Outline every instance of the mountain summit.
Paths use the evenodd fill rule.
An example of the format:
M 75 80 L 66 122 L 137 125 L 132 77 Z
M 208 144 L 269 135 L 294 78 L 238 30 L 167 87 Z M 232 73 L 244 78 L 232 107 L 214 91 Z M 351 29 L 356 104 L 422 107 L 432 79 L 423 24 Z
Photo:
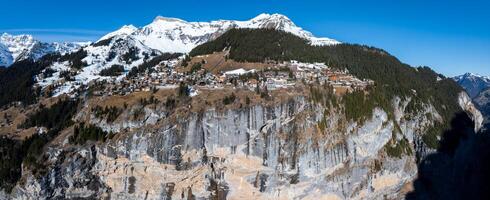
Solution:
M 7 68 L 0 68 L 0 184 L 0 199 L 286 199 L 403 199 L 407 192 L 407 187 L 417 182 L 418 166 L 440 149 L 448 151 L 442 144 L 457 145 L 444 133 L 453 126 L 454 115 L 465 121 L 461 129 L 472 131 L 481 128 L 482 116 L 463 89 L 453 81 L 426 67 L 413 68 L 381 49 L 355 44 L 343 44 L 327 38 L 318 38 L 297 26 L 288 17 L 278 14 L 263 14 L 246 21 L 221 20 L 208 22 L 189 22 L 174 18 L 158 17 L 145 27 L 125 26 L 93 43 L 65 55 L 55 54 L 13 63 Z M 13 52 L 13 46 L 2 44 L 0 52 Z M 9 60 L 19 59 L 22 53 L 10 54 Z M 18 38 L 28 41 L 34 40 L 27 36 Z M 452 155 L 443 151 L 445 158 Z
M 477 74 L 470 73 L 466 73 L 466 74 L 454 77 L 453 76 L 453 80 L 463 87 L 471 98 L 475 98 L 480 92 L 490 87 L 490 77 L 486 76 L 482 76 Z
M 61 43 L 55 42 L 51 43 L 47 43 L 37 40 L 31 35 L 24 34 L 20 35 L 11 35 L 7 33 L 3 33 L 0 37 L 0 66 L 9 66 L 14 62 L 27 59 L 31 59 L 36 60 L 45 55 L 49 53 L 57 52 L 63 54 L 71 52 L 81 47 L 83 45 L 80 43 L 75 43 L 65 42 Z
M 148 25 L 138 28 L 132 25 L 126 25 L 115 31 L 107 34 L 97 41 L 101 41 L 116 37 L 120 39 L 134 41 L 148 48 L 162 52 L 167 52 L 188 53 L 196 46 L 216 38 L 232 28 L 243 28 L 258 29 L 262 28 L 279 30 L 288 32 L 307 40 L 310 44 L 319 46 L 340 44 L 341 43 L 333 39 L 316 37 L 311 33 L 294 24 L 288 17 L 280 14 L 261 14 L 247 21 L 227 20 L 220 20 L 208 22 L 188 22 L 184 20 L 176 18 L 158 16 Z M 82 45 L 78 43 L 47 43 L 36 40 L 32 35 L 12 35 L 5 33 L 0 36 L 0 66 L 8 66 L 17 61 L 28 59 L 36 60 L 46 54 L 56 52 L 63 54 L 79 49 Z
M 332 45 L 341 43 L 329 38 L 319 38 L 297 26 L 286 16 L 279 14 L 261 14 L 247 21 L 225 20 L 220 20 L 208 22 L 188 22 L 182 19 L 157 16 L 152 23 L 138 29 L 132 25 L 127 25 L 102 37 L 99 41 L 107 39 L 115 36 L 128 35 L 132 37 L 149 47 L 164 52 L 175 52 L 186 53 L 198 45 L 218 37 L 230 29 L 235 28 L 247 28 L 256 29 L 263 28 L 280 30 L 291 33 L 307 40 L 313 45 Z

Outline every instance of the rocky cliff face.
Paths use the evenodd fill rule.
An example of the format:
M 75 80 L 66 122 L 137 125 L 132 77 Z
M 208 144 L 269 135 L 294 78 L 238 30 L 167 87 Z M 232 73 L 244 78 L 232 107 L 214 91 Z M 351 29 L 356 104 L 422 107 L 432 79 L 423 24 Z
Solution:
M 458 102 L 461 108 L 466 111 L 474 122 L 475 124 L 475 132 L 478 132 L 482 127 L 484 119 L 482 114 L 476 107 L 472 102 L 472 101 L 469 96 L 465 93 L 460 93 L 458 98 Z
M 48 152 L 48 172 L 39 178 L 25 171 L 22 180 L 14 189 L 10 197 L 14 199 L 53 199 L 76 198 L 138 199 L 241 199 L 361 199 L 402 198 L 408 184 L 417 174 L 416 157 L 432 152 L 421 143 L 421 136 L 440 116 L 431 105 L 426 105 L 422 111 L 411 117 L 405 111 L 409 100 L 396 99 L 392 102 L 395 109 L 393 116 L 380 109 L 375 109 L 371 117 L 361 122 L 346 121 L 341 108 L 332 108 L 325 112 L 317 112 L 326 108 L 309 101 L 306 97 L 295 97 L 276 105 L 257 105 L 241 108 L 218 109 L 210 108 L 198 113 L 193 113 L 173 118 L 162 108 L 145 108 L 145 116 L 140 121 L 108 123 L 100 120 L 101 127 L 107 130 L 125 130 L 107 143 L 90 144 L 77 148 L 66 145 L 67 137 L 57 145 L 51 145 Z M 388 154 L 388 149 L 400 144 L 403 140 L 409 142 L 400 155 L 395 156 Z M 98 120 L 83 110 L 76 119 L 89 118 L 93 123 Z M 317 124 L 322 119 L 326 120 L 326 128 L 319 130 Z
M 484 118 L 484 127 L 488 129 L 488 128 L 490 125 L 490 88 L 479 93 L 479 95 L 473 99 L 473 103 L 474 102 L 476 107 L 480 110 Z

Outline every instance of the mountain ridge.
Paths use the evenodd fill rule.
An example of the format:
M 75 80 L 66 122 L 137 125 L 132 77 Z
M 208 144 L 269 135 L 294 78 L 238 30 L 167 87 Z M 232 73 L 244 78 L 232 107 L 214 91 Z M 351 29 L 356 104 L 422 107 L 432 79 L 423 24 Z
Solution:
M 52 53 L 57 53 L 64 54 L 72 52 L 87 44 L 88 43 L 68 42 L 53 42 L 51 43 L 39 41 L 32 36 L 27 34 L 13 35 L 7 33 L 3 33 L 0 37 L 0 66 L 4 66 L 8 67 L 15 62 L 28 59 L 36 60 L 47 54 Z
M 196 46 L 205 42 L 213 39 L 232 28 L 269 28 L 289 32 L 308 40 L 313 45 L 333 45 L 341 43 L 333 39 L 315 37 L 312 33 L 305 30 L 295 24 L 286 16 L 279 14 L 267 14 L 263 13 L 249 20 L 244 21 L 232 20 L 215 20 L 208 22 L 190 22 L 177 18 L 158 16 L 151 23 L 140 28 L 130 25 L 126 25 L 115 31 L 107 34 L 99 39 L 99 41 L 118 35 L 131 35 L 146 45 L 162 52 L 171 52 L 186 53 Z
M 80 48 L 88 54 L 79 62 L 86 64 L 79 73 L 73 76 L 75 82 L 85 84 L 93 80 L 106 78 L 99 75 L 101 71 L 113 65 L 122 65 L 126 72 L 159 54 L 166 53 L 187 53 L 199 44 L 213 40 L 231 29 L 243 27 L 248 27 L 254 29 L 260 29 L 264 28 L 284 31 L 309 41 L 311 45 L 320 44 L 327 46 L 340 44 L 338 41 L 321 38 L 316 38 L 309 32 L 295 25 L 290 19 L 283 15 L 277 14 L 262 14 L 247 21 L 217 20 L 209 22 L 187 22 L 181 19 L 164 17 L 158 16 L 149 24 L 140 28 L 130 25 L 126 25 L 115 31 L 102 36 L 96 43 Z M 69 71 L 71 68 L 64 63 L 56 63 L 49 69 L 59 73 L 54 73 L 53 77 L 45 78 L 37 76 L 36 80 L 40 86 L 45 87 L 57 82 L 62 78 L 58 75 L 63 71 Z M 66 81 L 59 91 L 54 94 L 58 95 L 72 91 L 78 87 L 71 84 L 72 81 Z M 122 73 L 121 78 L 125 75 Z M 124 59 L 129 57 L 132 59 Z
M 483 76 L 478 74 L 470 73 L 465 73 L 465 74 L 453 77 L 452 79 L 455 81 L 465 89 L 468 94 L 472 99 L 478 96 L 479 93 L 488 88 L 490 88 L 490 77 L 488 76 Z
M 460 76 L 452 77 L 456 82 L 461 85 L 470 96 L 473 102 L 483 115 L 484 117 L 484 128 L 488 129 L 490 125 L 489 120 L 490 122 L 490 77 L 472 73 L 466 73 Z
M 316 45 L 311 40 L 296 34 L 299 29 L 285 16 L 264 14 L 246 22 L 215 21 L 217 25 L 190 23 L 174 18 L 157 17 L 151 25 L 139 28 L 129 25 L 107 35 L 96 42 L 69 54 L 48 54 L 36 61 L 30 59 L 13 63 L 11 67 L 0 70 L 0 112 L 0 136 L 1 152 L 0 179 L 0 199 L 57 199 L 76 198 L 102 199 L 107 197 L 117 199 L 316 199 L 401 199 L 417 174 L 417 163 L 438 149 L 451 120 L 456 113 L 465 112 L 473 117 L 476 129 L 480 128 L 481 117 L 468 96 L 458 84 L 427 67 L 411 67 L 382 49 L 356 44 Z M 165 52 L 183 50 L 204 41 L 187 54 Z M 233 66 L 215 69 L 222 62 Z

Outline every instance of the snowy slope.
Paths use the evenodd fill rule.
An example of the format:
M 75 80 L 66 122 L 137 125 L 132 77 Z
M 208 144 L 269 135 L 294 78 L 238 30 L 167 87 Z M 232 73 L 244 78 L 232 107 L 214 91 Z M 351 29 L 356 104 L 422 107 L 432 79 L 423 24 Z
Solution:
M 49 45 L 49 49 L 47 49 L 51 52 L 57 52 L 63 55 L 64 54 L 72 52 L 77 50 L 83 47 L 87 46 L 91 44 L 91 42 L 54 42 L 52 43 L 48 43 Z
M 156 17 L 152 23 L 140 28 L 130 25 L 125 26 L 100 38 L 96 43 L 83 47 L 83 50 L 87 52 L 87 56 L 82 61 L 86 62 L 87 66 L 79 70 L 72 70 L 68 62 L 57 62 L 46 70 L 53 72 L 51 76 L 47 77 L 41 75 L 36 77 L 38 84 L 44 88 L 50 85 L 57 85 L 53 95 L 73 92 L 82 85 L 86 85 L 95 80 L 104 80 L 110 78 L 100 76 L 100 71 L 110 67 L 115 64 L 124 66 L 126 71 L 139 65 L 157 55 L 167 52 L 187 53 L 198 45 L 216 38 L 232 28 L 265 28 L 281 30 L 292 33 L 309 41 L 313 45 L 330 45 L 339 44 L 339 42 L 328 38 L 319 38 L 315 37 L 309 32 L 295 25 L 290 19 L 283 15 L 277 14 L 261 14 L 254 18 L 246 21 L 220 20 L 208 22 L 189 22 L 176 18 Z M 59 75 L 66 71 L 71 71 L 73 80 L 65 80 Z M 128 63 L 124 58 L 130 51 L 137 55 L 135 59 Z M 116 79 L 119 80 L 125 76 L 125 73 Z
M 77 79 L 85 83 L 98 77 L 97 76 L 101 70 L 109 67 L 116 64 L 124 66 L 126 70 L 130 70 L 132 67 L 137 66 L 143 63 L 146 56 L 148 60 L 149 55 L 155 55 L 160 53 L 142 44 L 131 36 L 115 36 L 109 45 L 105 46 L 88 46 L 83 49 L 89 52 L 87 57 L 83 59 L 88 65 L 87 67 L 83 68 L 82 72 L 77 77 Z M 134 51 L 136 55 L 136 59 L 128 61 L 124 60 L 123 55 L 130 52 L 130 51 Z
M 141 65 L 144 61 L 149 59 L 153 56 L 161 54 L 160 52 L 144 45 L 139 41 L 135 39 L 130 35 L 123 34 L 110 37 L 110 42 L 104 45 L 90 45 L 82 48 L 87 54 L 87 56 L 81 60 L 88 65 L 77 71 L 76 74 L 72 75 L 73 81 L 64 80 L 61 75 L 62 72 L 73 71 L 68 62 L 56 62 L 45 70 L 41 74 L 36 77 L 37 83 L 44 88 L 50 85 L 58 85 L 53 94 L 55 96 L 66 93 L 72 92 L 80 87 L 80 86 L 85 85 L 94 80 L 102 80 L 110 78 L 108 77 L 99 76 L 101 70 L 108 68 L 114 65 L 124 65 L 125 71 L 129 71 L 133 67 Z M 54 72 L 48 78 L 41 75 L 47 70 Z M 134 54 L 131 59 L 124 58 L 126 54 Z M 124 74 L 117 78 L 120 79 L 126 74 Z
M 286 16 L 278 14 L 261 14 L 256 17 L 247 21 L 222 20 L 207 22 L 188 22 L 180 19 L 163 17 L 159 16 L 155 18 L 153 22 L 143 27 L 138 29 L 131 25 L 125 26 L 118 30 L 108 34 L 98 41 L 107 39 L 116 35 L 131 35 L 145 45 L 151 48 L 156 49 L 162 52 L 179 52 L 184 53 L 188 52 L 198 45 L 204 43 L 217 37 L 232 28 L 268 28 L 286 31 L 308 40 L 313 45 L 329 45 L 338 44 L 341 42 L 327 38 L 319 38 L 315 37 L 309 32 L 297 26 Z
M 17 58 L 18 58 L 27 51 L 34 48 L 34 46 L 38 43 L 32 36 L 28 35 L 21 35 L 15 36 L 5 33 L 0 36 L 0 43 L 7 47 L 7 48 L 11 54 L 13 60 L 17 60 Z
M 131 25 L 125 25 L 119 29 L 106 35 L 99 39 L 99 41 L 104 40 L 111 38 L 115 36 L 120 36 L 129 35 L 138 30 L 135 26 Z
M 13 61 L 13 59 L 12 54 L 11 54 L 6 46 L 0 43 L 0 66 L 6 66 L 10 65 Z
M 12 64 L 13 62 L 30 58 L 35 60 L 49 53 L 58 52 L 62 54 L 74 51 L 83 45 L 79 43 L 46 43 L 39 41 L 35 39 L 30 35 L 16 35 L 16 36 L 4 33 L 0 36 L 0 65 L 8 66 Z

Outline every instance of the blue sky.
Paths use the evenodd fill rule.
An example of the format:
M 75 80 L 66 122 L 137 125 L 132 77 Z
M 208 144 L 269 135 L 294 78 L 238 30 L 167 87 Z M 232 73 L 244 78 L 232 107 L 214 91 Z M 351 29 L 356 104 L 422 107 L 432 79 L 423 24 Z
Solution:
M 390 1 L 386 0 L 376 1 L 365 0 L 323 1 L 254 0 L 242 1 L 196 1 L 192 0 L 184 1 L 141 0 L 137 1 L 93 0 L 80 1 L 42 0 L 0 0 L 1 9 L 0 16 L 0 32 L 8 32 L 14 34 L 29 33 L 44 41 L 74 41 L 95 40 L 106 33 L 126 24 L 133 24 L 137 26 L 143 26 L 149 23 L 158 15 L 181 18 L 190 21 L 206 21 L 218 19 L 230 19 L 245 20 L 262 13 L 280 13 L 288 16 L 298 25 L 318 36 L 330 37 L 343 42 L 365 44 L 382 48 L 396 56 L 402 61 L 413 66 L 426 65 L 447 76 L 451 76 L 469 72 L 490 75 L 490 1 L 477 1 L 408 0 Z

